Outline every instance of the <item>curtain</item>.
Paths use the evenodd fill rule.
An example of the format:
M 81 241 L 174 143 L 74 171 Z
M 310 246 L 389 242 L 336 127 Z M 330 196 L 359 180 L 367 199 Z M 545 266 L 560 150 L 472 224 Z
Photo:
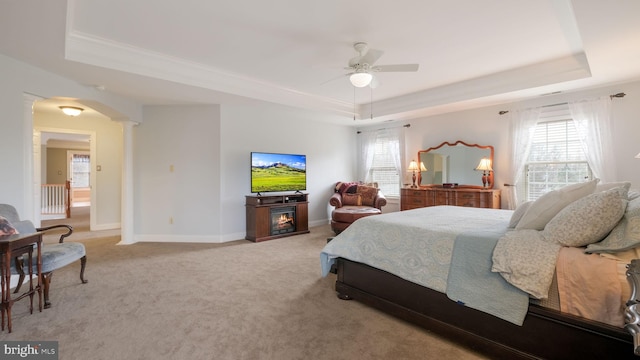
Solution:
M 402 166 L 403 162 L 401 158 L 401 149 L 404 149 L 405 127 L 397 127 L 384 130 L 389 141 L 389 150 L 393 159 L 396 170 L 400 176 L 402 172 Z M 400 182 L 402 182 L 402 175 L 400 177 Z
M 389 151 L 392 157 L 395 168 L 398 174 L 398 184 L 397 194 L 399 194 L 403 181 L 403 174 L 402 170 L 404 161 L 404 156 L 401 156 L 404 152 L 405 126 L 397 127 L 385 130 L 387 134 L 389 140 Z
M 358 164 L 358 180 L 365 182 L 374 182 L 372 176 L 372 168 L 374 164 L 381 162 L 393 167 L 398 176 L 397 183 L 390 178 L 380 184 L 381 189 L 386 189 L 385 194 L 389 196 L 399 196 L 403 179 L 402 174 L 402 170 L 404 162 L 405 134 L 405 126 L 388 128 L 361 132 L 359 141 L 360 145 Z M 381 150 L 385 155 L 383 159 L 374 158 L 379 155 Z M 378 176 L 376 181 L 382 181 Z M 376 148 L 378 152 L 376 156 Z
M 516 189 L 521 177 L 528 156 L 530 151 L 536 125 L 540 116 L 541 107 L 533 108 L 510 112 L 511 116 L 511 173 L 508 175 L 507 180 L 509 185 L 505 194 L 507 207 L 509 209 L 515 209 L 518 204 L 517 193 Z
M 611 128 L 612 128 L 611 103 L 611 98 L 608 96 L 595 99 L 577 101 L 569 103 L 572 118 L 578 133 L 580 139 L 581 145 L 594 176 L 604 182 L 609 182 L 616 181 L 616 176 L 615 159 L 613 154 Z
M 372 167 L 374 158 L 376 140 L 377 138 L 377 131 L 370 131 L 368 132 L 364 131 L 359 134 L 360 146 L 359 156 L 358 163 L 358 180 L 365 182 L 368 182 L 370 175 L 370 171 Z

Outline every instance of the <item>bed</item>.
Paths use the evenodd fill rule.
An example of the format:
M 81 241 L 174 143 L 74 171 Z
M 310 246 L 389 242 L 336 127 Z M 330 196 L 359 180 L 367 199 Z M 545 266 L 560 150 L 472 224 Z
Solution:
M 630 260 L 637 255 L 640 199 L 629 197 L 628 185 L 602 187 L 594 181 L 564 188 L 515 210 L 484 209 L 447 206 L 438 206 L 384 214 L 359 220 L 329 242 L 319 255 L 323 277 L 332 272 L 337 275 L 335 287 L 338 297 L 347 300 L 353 299 L 418 325 L 491 357 L 528 359 L 597 358 L 634 359 L 637 346 L 638 318 L 636 303 L 640 264 Z

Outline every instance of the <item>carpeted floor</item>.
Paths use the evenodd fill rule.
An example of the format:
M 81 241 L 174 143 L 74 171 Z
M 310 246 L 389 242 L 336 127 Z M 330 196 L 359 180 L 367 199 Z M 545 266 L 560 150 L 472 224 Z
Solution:
M 333 289 L 335 275 L 320 278 L 319 252 L 332 234 L 328 225 L 310 229 L 312 233 L 258 243 L 241 240 L 223 244 L 145 243 L 118 246 L 119 235 L 91 236 L 78 231 L 78 240 L 86 244 L 88 259 L 86 275 L 90 283 L 80 284 L 78 262 L 54 272 L 51 288 L 52 308 L 28 314 L 28 299 L 17 302 L 13 308 L 13 333 L 0 332 L 0 340 L 59 341 L 59 359 L 480 359 L 483 358 L 425 331 L 356 302 L 339 300 Z

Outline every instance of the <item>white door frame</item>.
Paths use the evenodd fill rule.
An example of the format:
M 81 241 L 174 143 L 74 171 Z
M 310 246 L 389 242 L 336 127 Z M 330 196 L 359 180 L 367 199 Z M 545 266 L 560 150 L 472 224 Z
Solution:
M 45 127 L 33 126 L 33 138 L 40 140 L 43 132 L 53 133 L 74 134 L 89 135 L 90 150 L 89 151 L 90 158 L 95 159 L 96 157 L 96 137 L 97 135 L 95 131 Z M 91 189 L 90 198 L 90 230 L 97 228 L 96 219 L 96 191 L 94 191 L 97 187 L 95 171 L 90 171 L 90 185 Z M 40 169 L 42 158 L 41 151 L 34 152 L 33 158 L 34 168 Z M 34 184 L 37 184 L 36 189 L 40 189 L 41 183 L 41 176 L 34 176 Z M 40 212 L 38 208 L 38 225 L 40 222 Z M 37 142 L 37 147 L 41 146 L 40 142 Z M 80 150 L 75 151 L 80 153 Z M 38 169 L 38 174 L 41 172 Z M 40 198 L 39 193 L 37 198 Z M 36 146 L 34 143 L 34 149 Z
M 90 151 L 82 150 L 69 149 L 66 151 L 67 165 L 68 163 L 67 170 L 66 179 L 71 181 L 73 184 L 73 169 L 72 164 L 73 156 L 77 154 L 78 155 L 89 155 L 91 165 L 93 161 Z M 74 201 L 74 195 L 73 186 L 71 186 L 70 193 L 70 199 L 71 203 L 70 206 L 72 206 Z M 89 184 L 89 188 L 90 192 L 94 191 L 91 184 L 91 177 L 93 172 L 90 165 L 89 169 L 90 175 Z

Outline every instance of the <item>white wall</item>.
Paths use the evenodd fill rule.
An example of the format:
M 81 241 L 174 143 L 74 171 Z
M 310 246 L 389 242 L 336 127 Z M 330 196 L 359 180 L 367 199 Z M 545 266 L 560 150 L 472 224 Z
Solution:
M 120 228 L 122 185 L 122 169 L 123 147 L 122 125 L 119 123 L 99 114 L 93 115 L 84 114 L 79 117 L 70 117 L 61 113 L 50 113 L 36 111 L 33 118 L 35 128 L 57 129 L 66 130 L 93 131 L 96 135 L 96 157 L 91 159 L 92 171 L 95 171 L 95 181 L 94 188 L 96 201 L 95 222 L 97 229 Z M 97 164 L 101 167 L 101 171 L 96 171 Z M 41 160 L 46 162 L 46 156 Z
M 134 229 L 136 241 L 218 242 L 220 233 L 220 149 L 219 145 L 220 131 L 220 113 L 218 105 L 201 105 L 199 106 L 144 106 L 144 123 L 134 128 Z
M 218 242 L 242 239 L 246 236 L 245 209 L 245 196 L 250 194 L 250 151 L 258 151 L 305 154 L 307 158 L 307 191 L 309 195 L 309 226 L 325 224 L 329 221 L 328 202 L 335 181 L 352 178 L 355 171 L 355 129 L 321 122 L 323 116 L 316 113 L 257 101 L 250 101 L 241 105 L 205 106 L 147 106 L 144 110 L 144 123 L 135 128 L 135 236 L 137 241 L 171 241 Z
M 25 174 L 33 173 L 29 162 L 33 149 L 25 142 L 25 138 L 31 138 L 30 131 L 26 131 L 25 120 L 25 108 L 22 94 L 29 94 L 44 98 L 49 98 L 54 96 L 84 99 L 92 99 L 127 116 L 130 120 L 138 122 L 142 121 L 142 109 L 140 105 L 132 101 L 76 83 L 62 77 L 5 56 L 0 55 L 0 108 L 2 112 L 0 119 L 0 131 L 2 138 L 0 142 L 0 152 L 3 156 L 3 165 L 0 180 L 0 203 L 8 203 L 14 205 L 23 218 L 34 220 L 25 210 L 32 206 L 33 199 L 26 198 L 27 190 L 30 185 Z
M 222 116 L 221 161 L 222 165 L 221 182 L 222 234 L 243 238 L 245 230 L 245 196 L 250 194 L 250 151 L 305 154 L 307 158 L 307 193 L 309 193 L 309 224 L 312 226 L 329 223 L 329 207 L 328 202 L 336 182 L 355 178 L 355 170 L 356 132 L 354 128 L 321 122 L 327 115 L 256 101 L 248 105 L 223 105 L 221 111 Z
M 326 223 L 329 217 L 328 201 L 334 181 L 355 179 L 356 134 L 353 128 L 321 122 L 326 116 L 317 113 L 256 101 L 232 105 L 214 106 L 172 107 L 146 107 L 143 123 L 142 107 L 134 102 L 78 84 L 62 77 L 0 55 L 0 109 L 1 153 L 5 154 L 0 182 L 0 203 L 13 203 L 22 214 L 29 199 L 25 199 L 28 152 L 32 151 L 25 143 L 23 94 L 34 94 L 44 98 L 56 96 L 96 100 L 142 124 L 134 128 L 135 167 L 135 235 L 152 235 L 157 238 L 172 239 L 186 235 L 187 239 L 224 241 L 244 238 L 245 230 L 244 196 L 249 194 L 249 152 L 254 151 L 289 152 L 306 154 L 308 158 L 308 191 L 310 199 L 310 225 Z M 617 155 L 617 178 L 631 181 L 634 188 L 640 188 L 640 160 L 633 157 L 640 151 L 640 120 L 640 81 L 594 90 L 538 98 L 527 101 L 434 116 L 406 121 L 412 125 L 407 131 L 406 154 L 408 159 L 415 157 L 418 151 L 447 141 L 461 140 L 495 146 L 495 183 L 499 189 L 504 182 L 509 160 L 509 117 L 498 115 L 498 111 L 558 103 L 572 99 L 626 92 L 627 97 L 613 100 L 614 124 L 614 150 Z M 157 198 L 171 192 L 171 205 Z M 204 154 L 190 163 L 188 155 L 195 153 Z M 176 171 L 171 176 L 167 168 L 172 162 Z M 207 193 L 198 192 L 204 185 L 212 191 Z M 170 216 L 174 216 L 174 224 L 169 224 Z M 199 166 L 210 163 L 210 169 Z
M 573 100 L 584 99 L 624 92 L 628 96 L 612 99 L 614 151 L 616 155 L 617 179 L 632 181 L 632 188 L 640 188 L 640 160 L 633 157 L 640 152 L 640 82 L 631 82 L 608 87 L 552 96 L 543 97 L 525 101 L 427 117 L 408 121 L 412 125 L 407 132 L 407 158 L 416 157 L 419 150 L 438 145 L 444 141 L 462 140 L 468 143 L 476 143 L 482 145 L 493 145 L 495 149 L 494 159 L 495 187 L 502 189 L 510 169 L 509 115 L 498 115 L 500 110 L 513 110 L 555 104 Z

